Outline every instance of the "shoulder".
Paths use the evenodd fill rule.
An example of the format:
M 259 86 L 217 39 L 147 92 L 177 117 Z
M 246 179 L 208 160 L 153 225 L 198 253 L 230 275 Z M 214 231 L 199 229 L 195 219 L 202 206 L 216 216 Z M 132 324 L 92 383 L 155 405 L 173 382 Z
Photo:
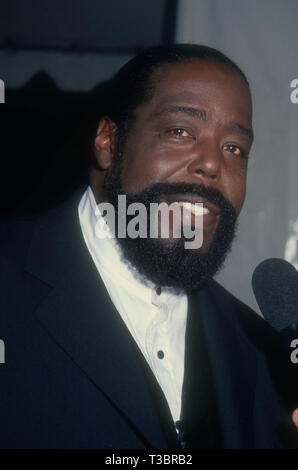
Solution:
M 237 313 L 242 315 L 245 317 L 249 317 L 253 321 L 260 324 L 266 323 L 262 317 L 246 304 L 239 299 L 230 292 L 224 287 L 213 279 L 209 281 L 207 287 L 210 293 L 219 304 L 220 302 L 223 307 L 228 307 L 233 308 Z
M 38 219 L 38 215 L 32 215 L 11 219 L 4 219 L 0 220 L 0 257 L 2 269 L 9 264 L 23 265 L 30 243 L 35 226 Z
M 31 215 L 15 218 L 0 219 L 0 270 L 3 270 L 4 265 L 9 266 L 12 262 L 15 266 L 24 267 L 26 261 L 27 255 L 33 240 L 41 234 L 46 241 L 49 241 L 54 233 L 60 230 L 60 226 L 67 230 L 67 225 L 62 223 L 65 219 L 76 218 L 79 201 L 86 186 L 80 186 L 61 203 L 49 209 Z
M 245 335 L 258 349 L 262 349 L 267 346 L 270 349 L 274 347 L 279 341 L 278 334 L 264 318 L 230 292 L 216 281 L 212 279 L 208 284 L 208 290 L 214 301 L 225 315 L 228 321 L 232 322 L 240 334 Z
M 289 394 L 291 393 L 293 378 L 293 371 L 292 364 L 290 360 L 290 351 L 284 347 L 280 333 L 277 331 L 258 314 L 243 302 L 237 298 L 214 280 L 212 280 L 208 285 L 209 292 L 217 306 L 218 314 L 224 315 L 223 328 L 234 329 L 238 342 L 246 351 L 246 357 L 257 353 L 260 378 L 261 383 L 268 379 L 268 384 L 272 379 L 272 382 L 279 392 L 285 402 L 290 401 Z

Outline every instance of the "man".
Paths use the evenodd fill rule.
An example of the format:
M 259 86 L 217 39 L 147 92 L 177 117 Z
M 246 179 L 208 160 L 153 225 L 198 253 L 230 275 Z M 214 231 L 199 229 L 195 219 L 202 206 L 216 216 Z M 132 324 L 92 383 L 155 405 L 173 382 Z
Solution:
M 1 447 L 50 448 L 169 448 L 290 448 L 297 438 L 290 414 L 293 410 L 288 399 L 288 389 L 278 375 L 287 368 L 288 359 L 282 356 L 275 333 L 262 319 L 211 279 L 221 266 L 233 240 L 237 218 L 244 202 L 248 157 L 253 138 L 251 98 L 247 80 L 238 67 L 218 51 L 200 46 L 177 45 L 151 49 L 138 56 L 123 67 L 108 86 L 94 144 L 95 162 L 90 172 L 90 187 L 81 190 L 62 206 L 40 217 L 14 221 L 3 226 L 0 334 L 5 344 L 5 364 L 1 364 Z M 199 248 L 185 249 L 183 236 L 177 239 L 173 234 L 173 219 L 167 239 L 159 236 L 163 220 L 159 220 L 157 238 L 109 237 L 111 226 L 105 223 L 101 203 L 111 203 L 119 217 L 118 194 L 125 195 L 127 204 L 177 203 L 188 216 L 188 226 L 196 225 L 196 204 L 203 204 L 203 242 Z

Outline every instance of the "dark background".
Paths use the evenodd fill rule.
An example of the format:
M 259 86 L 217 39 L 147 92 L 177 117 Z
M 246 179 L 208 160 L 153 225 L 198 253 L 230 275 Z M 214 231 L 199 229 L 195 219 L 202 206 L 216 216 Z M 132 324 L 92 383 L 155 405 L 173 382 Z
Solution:
M 92 140 L 100 114 L 99 104 L 93 89 L 118 70 L 128 59 L 147 47 L 175 42 L 175 31 L 177 2 L 173 0 L 151 0 L 147 2 L 132 0 L 108 0 L 54 0 L 50 1 L 26 0 L 14 0 L 10 2 L 0 2 L 0 77 L 5 83 L 5 104 L 0 105 L 0 166 L 0 216 L 7 217 L 35 212 L 57 203 L 82 182 L 86 181 L 86 170 L 92 150 Z

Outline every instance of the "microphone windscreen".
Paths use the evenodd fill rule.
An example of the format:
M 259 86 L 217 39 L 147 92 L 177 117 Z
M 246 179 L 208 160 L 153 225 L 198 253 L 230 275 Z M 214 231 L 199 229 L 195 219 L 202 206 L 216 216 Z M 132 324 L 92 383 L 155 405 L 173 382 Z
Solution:
M 276 258 L 272 258 L 261 262 L 254 271 L 252 279 L 252 286 L 257 302 L 264 317 L 272 327 L 279 331 L 283 330 L 298 321 L 298 272 L 292 265 L 284 260 Z

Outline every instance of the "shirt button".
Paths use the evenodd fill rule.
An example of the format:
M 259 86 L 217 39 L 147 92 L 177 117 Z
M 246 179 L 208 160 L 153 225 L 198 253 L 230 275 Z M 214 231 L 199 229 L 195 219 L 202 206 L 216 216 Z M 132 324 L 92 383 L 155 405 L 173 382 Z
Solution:
M 181 421 L 179 420 L 177 420 L 175 424 L 177 430 L 180 431 L 181 429 Z
M 162 350 L 158 350 L 160 351 L 157 351 L 157 355 L 159 359 L 163 359 L 164 357 L 164 352 Z

